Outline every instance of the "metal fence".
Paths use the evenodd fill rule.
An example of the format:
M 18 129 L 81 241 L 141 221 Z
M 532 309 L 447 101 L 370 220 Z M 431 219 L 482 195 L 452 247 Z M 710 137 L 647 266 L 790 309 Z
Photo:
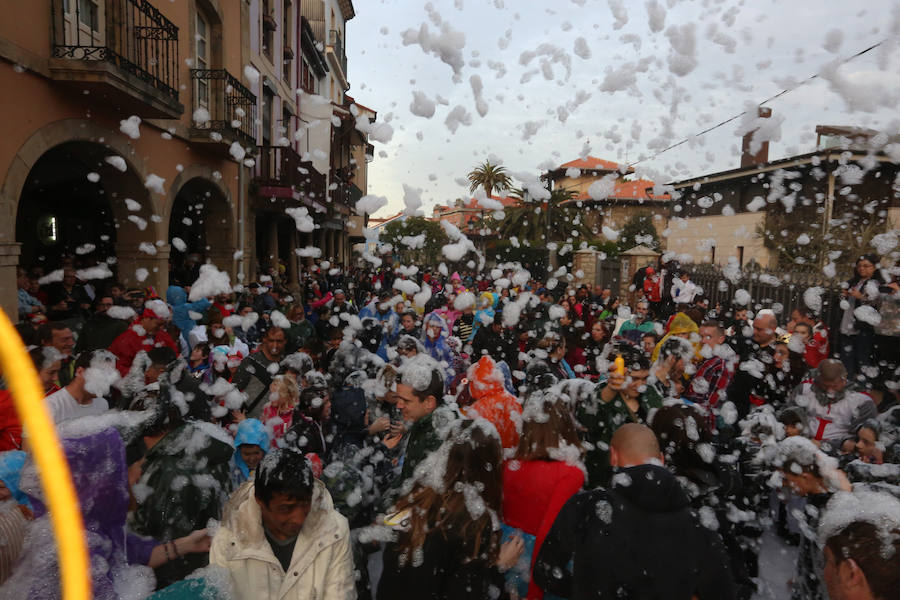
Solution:
M 788 321 L 793 310 L 804 305 L 803 296 L 807 289 L 818 286 L 824 290 L 821 296 L 822 305 L 817 314 L 831 331 L 839 330 L 842 313 L 840 306 L 841 294 L 840 281 L 815 273 L 772 272 L 759 269 L 744 269 L 737 273 L 726 275 L 721 268 L 715 265 L 702 264 L 698 265 L 682 265 L 691 275 L 691 280 L 703 288 L 704 295 L 710 299 L 710 306 L 720 304 L 727 306 L 734 304 L 735 292 L 740 289 L 747 290 L 751 299 L 747 308 L 754 312 L 763 309 L 771 309 L 779 316 L 779 322 L 783 324 Z
M 208 120 L 199 122 L 194 119 L 191 134 L 196 135 L 201 132 L 215 132 L 230 138 L 234 137 L 246 146 L 255 145 L 255 138 L 257 107 L 256 96 L 225 69 L 191 69 L 191 77 L 194 88 L 193 93 L 193 109 L 195 116 L 197 110 L 202 108 L 208 111 Z
M 106 61 L 133 75 L 174 99 L 178 100 L 178 28 L 147 0 L 109 0 L 99 3 L 79 1 L 53 0 L 50 5 L 53 34 L 52 57 L 86 61 Z

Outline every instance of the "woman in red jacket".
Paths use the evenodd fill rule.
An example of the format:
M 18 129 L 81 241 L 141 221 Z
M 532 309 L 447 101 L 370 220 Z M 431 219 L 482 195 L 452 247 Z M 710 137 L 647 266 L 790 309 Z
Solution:
M 522 430 L 515 456 L 504 465 L 503 484 L 503 515 L 505 536 L 512 530 L 521 530 L 526 549 L 518 565 L 507 573 L 507 581 L 517 587 L 519 596 L 530 600 L 544 598 L 543 592 L 534 582 L 530 582 L 534 560 L 559 511 L 568 499 L 582 488 L 585 480 L 584 469 L 581 463 L 583 451 L 568 402 L 568 398 L 553 390 L 533 394 L 526 402 L 522 417 Z

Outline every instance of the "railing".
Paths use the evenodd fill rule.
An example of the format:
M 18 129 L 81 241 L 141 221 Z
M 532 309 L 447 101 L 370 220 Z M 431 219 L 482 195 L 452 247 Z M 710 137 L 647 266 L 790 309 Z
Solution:
M 178 28 L 147 0 L 51 0 L 52 42 L 52 57 L 84 61 L 105 61 L 149 84 L 174 100 L 178 101 Z
M 715 306 L 718 302 L 727 307 L 733 304 L 736 289 L 745 289 L 750 294 L 751 302 L 747 308 L 754 312 L 762 308 L 770 308 L 776 311 L 780 323 L 786 323 L 790 318 L 791 312 L 802 305 L 804 292 L 809 288 L 815 286 L 823 288 L 824 292 L 821 297 L 822 306 L 818 316 L 832 331 L 838 331 L 843 311 L 840 307 L 841 293 L 839 280 L 826 278 L 820 274 L 804 272 L 787 273 L 783 272 L 768 272 L 759 268 L 746 267 L 739 272 L 725 274 L 716 264 L 682 265 L 689 272 L 692 281 L 703 288 L 704 295 L 710 299 L 710 305 Z
M 347 75 L 347 59 L 339 30 L 329 30 L 329 45 L 333 47 L 334 52 L 339 59 L 343 74 L 346 79 Z
M 246 145 L 254 145 L 257 108 L 256 96 L 239 81 L 224 69 L 191 69 L 193 92 L 192 134 L 215 133 L 225 136 L 235 136 Z M 198 115 L 198 109 L 205 109 L 209 115 Z M 206 120 L 197 116 L 208 117 Z
M 325 202 L 325 197 L 326 178 L 314 168 L 311 162 L 301 160 L 300 156 L 291 147 L 275 146 L 259 146 L 254 176 L 259 185 L 264 186 L 290 187 L 309 198 L 321 203 Z

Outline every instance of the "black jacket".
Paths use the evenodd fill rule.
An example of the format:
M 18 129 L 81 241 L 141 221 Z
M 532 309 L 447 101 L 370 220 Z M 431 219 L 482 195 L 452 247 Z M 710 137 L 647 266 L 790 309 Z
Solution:
M 507 597 L 504 591 L 504 576 L 485 560 L 466 561 L 463 541 L 457 536 L 440 532 L 431 532 L 426 538 L 420 553 L 416 552 L 415 560 L 401 561 L 401 552 L 395 543 L 386 544 L 384 555 L 384 570 L 377 589 L 377 600 L 409 599 L 413 600 L 469 600 Z
M 481 325 L 475 335 L 472 342 L 473 355 L 472 362 L 476 362 L 482 355 L 488 355 L 496 362 L 505 361 L 512 371 L 518 367 L 518 350 L 511 338 L 505 331 L 500 333 L 494 332 L 491 325 Z
M 615 476 L 610 490 L 597 489 L 575 495 L 564 505 L 543 544 L 534 566 L 534 580 L 546 591 L 572 600 L 610 598 L 690 600 L 695 594 L 700 600 L 729 600 L 736 596 L 728 559 L 718 534 L 702 526 L 690 507 L 690 501 L 674 476 L 662 466 L 642 465 L 623 469 Z M 569 571 L 567 564 L 573 562 L 574 571 Z

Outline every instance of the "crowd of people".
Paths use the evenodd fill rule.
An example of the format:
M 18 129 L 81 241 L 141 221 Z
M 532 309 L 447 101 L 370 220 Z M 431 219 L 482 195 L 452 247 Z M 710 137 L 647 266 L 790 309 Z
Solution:
M 542 278 L 515 264 L 476 272 L 412 267 L 340 268 L 323 261 L 303 267 L 300 282 L 285 282 L 276 268 L 249 285 L 232 288 L 212 265 L 177 271 L 165 293 L 79 278 L 71 267 L 47 281 L 19 269 L 19 332 L 38 372 L 74 481 L 84 518 L 95 598 L 343 599 L 348 598 L 601 598 L 748 599 L 762 590 L 761 551 L 766 535 L 798 548 L 791 596 L 800 599 L 896 599 L 900 585 L 900 420 L 897 346 L 879 342 L 881 311 L 897 295 L 897 280 L 871 254 L 860 258 L 845 288 L 840 332 L 823 324 L 816 290 L 808 291 L 789 312 L 743 293 L 727 305 L 712 305 L 686 269 L 669 259 L 640 269 L 626 297 L 602 286 L 579 285 L 565 268 Z M 0 598 L 59 598 L 59 563 L 43 490 L 9 392 L 2 384 L 0 401 Z

